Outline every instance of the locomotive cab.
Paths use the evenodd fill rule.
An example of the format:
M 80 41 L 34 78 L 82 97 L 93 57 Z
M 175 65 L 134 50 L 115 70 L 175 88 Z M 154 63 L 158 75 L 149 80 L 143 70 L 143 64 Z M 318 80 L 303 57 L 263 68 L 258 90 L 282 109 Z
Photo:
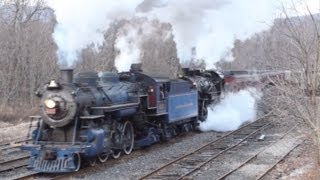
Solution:
M 159 126 L 154 128 L 152 127 L 148 130 L 142 138 L 137 138 L 136 142 L 136 146 L 148 146 L 157 142 L 161 139 L 167 140 L 182 132 L 191 131 L 197 125 L 198 101 L 198 96 L 197 89 L 188 81 L 181 79 L 172 80 L 168 78 L 156 75 L 152 75 L 141 73 L 137 73 L 138 79 L 143 79 L 143 83 L 146 88 L 147 92 L 145 100 L 142 100 L 142 104 L 145 108 L 146 120 L 151 124 L 158 124 Z

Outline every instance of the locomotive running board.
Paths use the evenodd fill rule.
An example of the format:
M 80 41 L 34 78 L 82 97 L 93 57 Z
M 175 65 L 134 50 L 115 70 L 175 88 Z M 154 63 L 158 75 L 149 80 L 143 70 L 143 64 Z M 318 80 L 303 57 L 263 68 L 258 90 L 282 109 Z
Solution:
M 115 105 L 109 106 L 95 107 L 91 107 L 91 109 L 98 110 L 110 111 L 119 110 L 121 109 L 135 107 L 137 106 L 141 103 L 128 103 L 126 104 Z
M 80 116 L 80 119 L 89 119 L 89 120 L 102 118 L 106 116 L 103 115 L 92 115 L 88 116 Z
M 166 112 L 162 112 L 164 113 L 152 114 L 147 114 L 147 116 L 158 116 L 167 115 L 169 113 Z

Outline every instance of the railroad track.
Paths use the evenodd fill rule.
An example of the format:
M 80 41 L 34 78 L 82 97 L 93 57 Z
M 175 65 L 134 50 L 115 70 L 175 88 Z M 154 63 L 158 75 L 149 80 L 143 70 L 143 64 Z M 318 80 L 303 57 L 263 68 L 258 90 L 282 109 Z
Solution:
M 0 163 L 0 176 L 1 178 L 1 173 L 5 173 L 4 172 L 19 168 L 24 167 L 28 166 L 27 165 L 27 163 L 29 156 L 24 156 L 17 158 L 8 160 Z
M 29 153 L 21 151 L 20 146 L 18 146 L 16 147 L 7 148 L 5 149 L 0 151 L 0 164 L 4 161 L 11 160 L 9 159 L 14 159 L 18 157 L 22 157 L 20 156 L 25 155 Z
M 18 167 L 9 171 L 4 172 L 6 173 L 1 173 L 0 175 L 0 179 L 25 179 L 32 178 L 32 175 L 38 174 L 37 172 L 33 172 L 27 169 L 26 166 L 20 166 L 22 167 Z
M 205 165 L 212 161 L 221 155 L 230 151 L 240 145 L 245 141 L 249 141 L 259 134 L 263 130 L 270 126 L 271 123 L 266 120 L 262 118 L 254 122 L 250 123 L 215 140 L 210 142 L 195 150 L 166 164 L 139 179 L 183 179 L 187 177 L 200 169 Z M 26 171 L 26 163 L 21 165 L 16 164 L 10 168 L 3 168 L 1 161 L 0 162 L 0 177 L 10 177 L 9 174 L 15 174 L 15 172 L 19 172 L 20 176 L 14 176 L 13 179 L 26 179 L 31 178 L 44 177 L 47 179 L 61 179 L 69 177 L 75 173 L 67 174 L 48 174 L 38 173 L 30 171 Z M 260 151 L 249 158 L 236 168 L 221 176 L 217 179 L 224 179 L 237 170 L 258 156 L 258 154 L 262 152 L 262 150 Z M 302 143 L 299 143 L 293 148 L 284 156 L 279 160 L 263 174 L 256 178 L 261 179 L 269 172 L 283 159 L 292 151 Z M 18 161 L 23 162 L 24 158 L 28 158 L 27 156 L 20 159 L 4 162 L 3 163 L 9 164 Z M 285 135 L 294 130 L 296 126 L 291 129 L 280 137 L 281 140 Z M 4 171 L 7 176 L 1 176 Z M 173 172 L 172 173 L 172 169 L 176 169 L 177 171 Z M 171 169 L 171 172 L 166 170 Z
M 147 174 L 140 178 L 141 180 L 144 179 L 181 179 L 186 177 L 196 171 L 222 154 L 236 147 L 245 141 L 250 139 L 253 135 L 257 135 L 260 131 L 264 129 L 272 123 L 262 118 L 258 120 L 248 124 L 219 138 L 208 143 L 176 159 Z
M 28 140 L 24 139 L 17 139 L 15 140 L 11 141 L 13 142 L 8 142 L 0 144 L 0 151 L 13 148 L 18 147 L 19 147 L 24 143 L 31 140 L 32 139 L 26 139 Z
M 220 176 L 214 177 L 209 177 L 212 179 L 227 179 L 227 177 L 255 159 L 260 154 L 273 145 L 277 143 L 287 136 L 292 132 L 297 129 L 298 125 L 297 124 L 289 128 L 279 137 L 269 142 L 267 140 L 259 142 L 254 136 L 257 136 L 259 131 L 265 128 L 270 123 L 262 124 L 264 123 L 259 124 L 253 123 L 249 124 L 234 132 L 232 132 L 199 148 L 188 153 L 183 156 L 176 159 L 166 164 L 165 164 L 140 178 L 141 179 L 189 179 L 193 179 L 193 175 L 200 171 L 203 167 L 209 164 L 219 157 L 220 161 L 224 161 L 222 157 L 227 156 L 233 153 L 240 151 L 235 149 L 246 147 L 249 143 L 254 143 L 258 150 L 238 166 L 226 173 Z M 255 179 L 259 180 L 262 179 L 265 175 L 269 173 L 272 169 L 295 149 L 301 145 L 305 141 L 304 137 L 303 140 L 299 139 L 294 143 L 295 145 L 290 148 L 287 153 L 280 158 L 275 162 L 267 169 L 261 173 L 260 171 Z M 250 133 L 245 129 L 252 127 L 258 128 Z M 230 140 L 232 136 L 239 140 L 233 142 Z M 231 142 L 230 146 L 225 146 L 224 142 Z M 218 166 L 222 167 L 220 163 L 214 163 Z M 237 179 L 237 176 L 233 176 L 233 179 Z M 259 149 L 259 143 L 261 147 Z M 231 160 L 231 162 L 235 160 Z
M 28 160 L 30 156 L 28 155 L 26 155 L 21 157 L 9 160 L 4 162 L 0 162 L 0 179 L 27 179 L 32 178 L 32 180 L 35 176 L 36 175 L 46 175 L 44 176 L 45 178 L 43 179 L 55 179 L 53 178 L 59 175 L 57 174 L 45 174 L 32 171 L 28 170 L 27 167 Z
M 30 156 L 29 153 L 21 151 L 20 148 L 21 144 L 27 140 L 22 140 L 17 142 L 12 143 L 8 143 L 2 144 L 3 149 L 2 147 L 0 150 L 0 179 L 25 179 L 32 178 L 36 175 L 45 175 L 42 173 L 40 173 L 28 170 L 26 167 L 27 167 L 28 160 Z M 52 174 L 46 174 L 44 179 L 55 179 L 55 177 L 60 176 L 62 175 Z
M 225 179 L 241 168 L 248 164 L 254 160 L 257 159 L 258 156 L 277 143 L 279 143 L 285 137 L 290 133 L 297 129 L 298 125 L 298 124 L 291 128 L 283 134 L 276 140 L 270 143 L 266 146 L 258 151 L 254 153 L 248 158 L 243 161 L 238 165 L 226 173 L 217 178 L 214 179 L 218 180 L 222 180 Z M 287 152 L 282 156 L 278 159 L 270 166 L 255 177 L 251 178 L 254 179 L 259 180 L 266 176 L 276 165 L 284 159 L 294 150 L 302 144 L 305 140 L 306 139 L 301 139 L 303 140 L 299 140 L 295 145 L 291 147 L 289 151 Z
M 69 176 L 74 174 L 74 173 L 54 175 L 48 174 L 42 174 L 31 172 L 29 174 L 25 174 L 21 176 L 18 177 L 18 179 L 24 179 L 33 178 L 39 176 L 40 178 L 51 179 L 61 179 L 69 177 Z M 260 120 L 256 122 L 251 123 L 244 126 L 239 129 L 229 133 L 226 136 L 229 135 L 234 134 L 232 133 L 243 131 L 243 128 L 247 127 L 248 128 L 247 131 L 252 133 L 252 131 L 258 132 L 257 128 L 260 127 L 260 128 L 263 127 L 263 128 L 269 125 L 270 125 L 270 123 L 262 119 L 261 118 L 261 122 Z M 218 138 L 221 139 L 225 136 L 222 137 Z M 218 141 L 217 139 L 216 141 Z
M 29 140 L 25 140 L 17 139 L 12 142 L 8 143 L 4 143 L 0 144 L 0 179 L 5 178 L 9 178 L 13 175 L 15 175 L 23 169 L 26 169 L 28 158 L 30 157 L 29 153 L 21 151 L 20 148 L 23 143 L 28 141 Z
M 293 151 L 301 145 L 306 139 L 303 140 L 290 149 L 290 151 L 289 151 L 279 159 L 270 167 L 263 173 L 259 175 L 256 179 L 256 180 L 260 180 L 262 179 L 270 172 L 283 160 Z
M 66 179 L 71 179 L 66 177 L 70 176 L 70 174 L 75 174 L 73 173 L 57 174 L 40 173 L 33 172 L 27 173 L 15 178 L 16 179 L 22 180 L 27 179 L 44 179 L 49 180 Z
M 21 151 L 21 149 L 20 148 L 23 142 L 26 142 L 26 140 L 20 140 L 10 143 L 5 143 L 0 145 L 0 174 L 2 170 L 3 171 L 4 168 L 3 167 L 10 163 L 24 159 L 28 158 L 29 157 L 28 153 Z
M 0 161 L 0 179 L 7 179 L 5 178 L 13 179 L 10 177 L 13 177 L 17 175 L 17 174 L 21 174 L 21 172 L 27 171 L 26 166 L 27 168 L 27 163 L 30 156 L 26 152 L 25 154 L 21 153 L 20 154 L 20 155 L 9 159 Z

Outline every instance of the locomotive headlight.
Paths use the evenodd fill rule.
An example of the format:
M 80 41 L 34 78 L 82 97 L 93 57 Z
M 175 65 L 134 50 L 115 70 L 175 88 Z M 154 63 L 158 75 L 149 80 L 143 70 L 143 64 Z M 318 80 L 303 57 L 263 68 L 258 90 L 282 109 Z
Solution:
M 54 100 L 50 99 L 48 99 L 44 101 L 44 103 L 46 107 L 52 109 L 50 108 L 55 108 L 57 104 Z
M 153 87 L 151 86 L 149 86 L 148 92 L 151 93 L 155 92 L 154 91 Z

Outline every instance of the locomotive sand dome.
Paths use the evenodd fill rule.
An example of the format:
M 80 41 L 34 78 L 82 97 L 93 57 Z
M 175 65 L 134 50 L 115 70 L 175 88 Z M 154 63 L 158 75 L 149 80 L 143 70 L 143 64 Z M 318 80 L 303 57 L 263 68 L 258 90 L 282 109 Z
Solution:
M 38 118 L 35 126 L 30 124 L 30 130 L 33 142 L 22 146 L 22 149 L 32 152 L 27 168 L 40 172 L 70 172 L 79 170 L 82 160 L 86 161 L 93 165 L 96 160 L 104 162 L 111 156 L 117 159 L 122 153 L 130 154 L 134 148 L 149 146 L 162 140 L 167 140 L 174 137 L 179 133 L 188 132 L 197 128 L 198 120 L 205 118 L 207 106 L 215 101 L 220 92 L 216 92 L 223 79 L 215 77 L 211 71 L 189 71 L 184 77 L 177 79 L 171 79 L 162 76 L 146 74 L 141 71 L 141 65 L 132 65 L 130 72 L 117 73 L 109 72 L 101 73 L 100 77 L 94 72 L 80 72 L 74 79 L 72 70 L 62 70 L 59 81 L 51 80 L 39 95 L 41 99 L 42 118 Z

